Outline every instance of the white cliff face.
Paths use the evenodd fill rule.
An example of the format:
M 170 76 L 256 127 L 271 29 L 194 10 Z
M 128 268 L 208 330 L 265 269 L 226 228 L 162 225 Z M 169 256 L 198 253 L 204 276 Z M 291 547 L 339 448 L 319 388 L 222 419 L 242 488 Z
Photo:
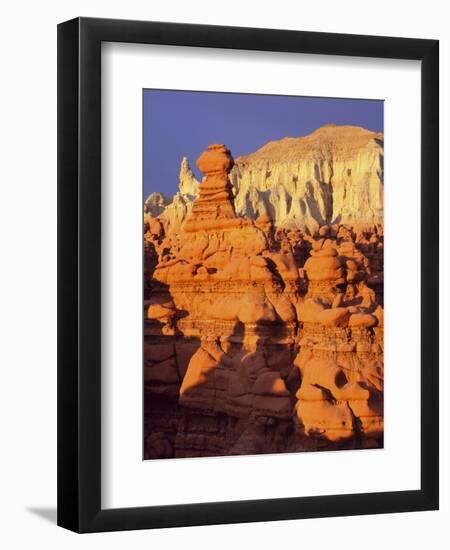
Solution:
M 273 219 L 275 226 L 295 226 L 313 231 L 325 223 L 342 223 L 361 228 L 383 222 L 383 153 L 384 135 L 360 127 L 327 125 L 320 128 L 308 136 L 297 138 L 288 138 L 268 143 L 257 151 L 249 155 L 237 158 L 230 176 L 235 196 L 235 206 L 237 213 L 255 219 L 262 214 L 267 214 Z M 179 191 L 159 214 L 169 231 L 178 231 L 192 208 L 192 203 L 198 192 L 199 183 L 195 178 L 189 166 L 187 159 L 183 158 L 180 171 Z
M 383 222 L 383 135 L 358 127 L 329 125 L 320 128 L 308 136 L 297 138 L 287 138 L 269 143 L 254 153 L 236 159 L 236 165 L 231 176 L 236 195 L 235 203 L 237 212 L 254 218 L 262 214 L 270 214 L 276 226 L 292 225 L 314 229 L 325 223 L 344 223 L 355 226 L 367 226 Z

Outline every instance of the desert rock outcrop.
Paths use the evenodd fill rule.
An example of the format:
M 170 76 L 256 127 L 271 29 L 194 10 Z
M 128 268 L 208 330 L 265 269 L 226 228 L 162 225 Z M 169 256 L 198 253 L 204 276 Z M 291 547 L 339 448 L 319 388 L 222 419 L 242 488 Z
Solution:
M 145 458 L 227 455 L 379 447 L 383 436 L 383 241 L 382 222 L 361 229 L 340 222 L 321 224 L 315 230 L 292 226 L 278 227 L 269 212 L 258 212 L 256 219 L 243 216 L 230 178 L 236 174 L 231 153 L 224 145 L 210 145 L 196 162 L 204 177 L 199 186 L 191 179 L 184 196 L 195 190 L 194 200 L 175 233 L 165 217 L 169 207 L 156 217 L 147 208 L 144 217 L 145 286 L 144 317 Z M 372 147 L 368 135 L 353 142 L 352 154 L 358 155 L 361 147 Z M 341 151 L 335 143 L 335 160 L 350 154 L 348 149 Z M 299 154 L 294 146 L 293 159 Z

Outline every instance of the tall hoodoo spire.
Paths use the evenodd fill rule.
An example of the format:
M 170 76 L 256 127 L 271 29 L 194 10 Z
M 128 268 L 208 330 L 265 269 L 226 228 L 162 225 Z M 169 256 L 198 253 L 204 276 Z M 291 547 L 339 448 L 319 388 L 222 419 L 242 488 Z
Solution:
M 211 225 L 220 220 L 236 220 L 237 217 L 234 206 L 234 200 L 232 188 L 228 175 L 234 165 L 234 160 L 229 150 L 222 144 L 211 144 L 200 156 L 196 162 L 197 166 L 205 176 L 199 187 L 199 194 L 196 199 L 193 206 L 191 215 L 187 221 L 186 228 L 187 231 L 197 230 L 202 225 L 206 230 Z

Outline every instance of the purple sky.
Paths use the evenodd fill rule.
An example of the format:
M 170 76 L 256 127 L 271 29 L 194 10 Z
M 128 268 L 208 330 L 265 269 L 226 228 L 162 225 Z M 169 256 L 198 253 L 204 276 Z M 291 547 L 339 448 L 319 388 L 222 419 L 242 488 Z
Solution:
M 268 142 L 286 137 L 305 136 L 326 123 L 357 125 L 376 131 L 383 131 L 383 100 L 362 100 L 225 93 L 158 90 L 144 90 L 143 104 L 144 174 L 144 198 L 154 191 L 159 191 L 170 197 L 177 191 L 179 170 L 182 157 L 187 156 L 197 179 L 201 180 L 201 175 L 194 162 L 209 143 L 224 143 L 235 157 L 253 152 Z

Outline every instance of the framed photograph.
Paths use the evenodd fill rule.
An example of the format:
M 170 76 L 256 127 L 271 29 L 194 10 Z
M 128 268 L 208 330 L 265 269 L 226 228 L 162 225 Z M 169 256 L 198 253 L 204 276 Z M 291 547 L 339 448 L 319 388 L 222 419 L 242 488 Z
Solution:
M 88 532 L 429 510 L 438 509 L 438 40 L 429 40 L 149 22 L 77 18 L 58 26 L 58 342 L 58 525 L 79 532 Z

